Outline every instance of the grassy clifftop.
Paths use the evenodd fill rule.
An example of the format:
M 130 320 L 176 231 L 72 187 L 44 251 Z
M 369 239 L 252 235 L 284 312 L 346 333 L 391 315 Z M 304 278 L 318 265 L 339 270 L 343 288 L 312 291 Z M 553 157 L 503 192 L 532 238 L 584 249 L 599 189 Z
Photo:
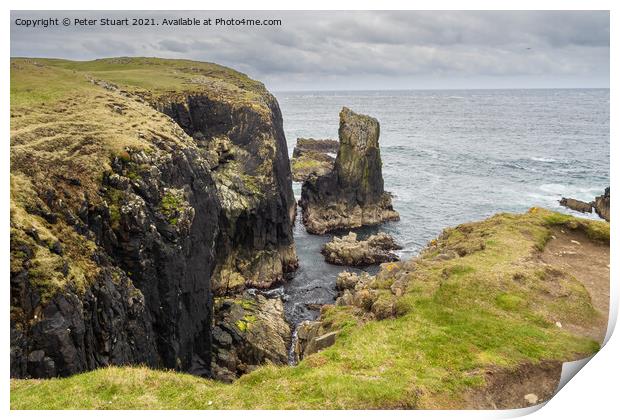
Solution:
M 132 58 L 121 57 L 87 61 L 75 61 L 56 59 L 44 59 L 16 58 L 11 60 L 11 107 L 53 102 L 72 95 L 89 87 L 94 88 L 89 80 L 100 80 L 117 86 L 127 93 L 133 93 L 141 96 L 145 99 L 160 99 L 170 95 L 207 91 L 211 93 L 217 92 L 222 97 L 237 101 L 245 99 L 249 102 L 254 101 L 267 93 L 264 85 L 235 70 L 217 64 L 185 60 L 175 60 L 155 58 Z
M 107 368 L 63 379 L 41 380 L 11 380 L 11 407 L 15 409 L 72 408 L 126 409 L 189 408 L 219 409 L 238 408 L 435 408 L 468 407 L 468 395 L 488 385 L 486 372 L 495 369 L 517 369 L 525 364 L 537 364 L 543 361 L 564 361 L 577 359 L 596 352 L 600 346 L 590 332 L 606 320 L 606 314 L 594 306 L 588 289 L 571 273 L 544 260 L 546 249 L 559 232 L 575 233 L 584 245 L 589 242 L 608 257 L 609 225 L 603 222 L 587 221 L 539 209 L 533 209 L 525 214 L 499 214 L 486 220 L 448 229 L 417 258 L 406 262 L 385 264 L 372 283 L 375 293 L 389 295 L 391 286 L 398 280 L 404 287 L 404 294 L 395 297 L 398 317 L 377 321 L 362 309 L 352 306 L 328 306 L 322 312 L 323 326 L 339 332 L 335 345 L 306 358 L 296 367 L 264 366 L 229 385 L 168 371 L 157 371 L 139 367 Z
M 11 210 L 12 268 L 17 273 L 25 257 L 32 258 L 34 266 L 30 272 L 44 297 L 70 283 L 79 290 L 93 278 L 97 269 L 91 258 L 96 246 L 79 235 L 60 218 L 57 223 L 41 197 L 50 197 L 50 191 L 72 214 L 78 214 L 86 198 L 93 205 L 106 198 L 110 205 L 115 197 L 102 197 L 99 193 L 103 174 L 111 172 L 110 163 L 116 158 L 125 161 L 129 159 L 128 151 L 149 154 L 158 150 L 166 151 L 195 146 L 195 141 L 167 116 L 155 109 L 153 105 L 166 103 L 190 95 L 203 93 L 238 107 L 248 107 L 268 114 L 269 94 L 263 85 L 234 70 L 211 63 L 151 58 L 113 58 L 82 62 L 54 59 L 15 58 L 11 60 Z M 61 258 L 52 248 L 62 242 L 65 257 Z M 22 247 L 37 250 L 34 256 L 25 255 L 18 250 Z M 42 241 L 32 239 L 30 232 L 36 232 Z M 131 178 L 141 169 L 136 167 L 136 172 L 127 174 Z

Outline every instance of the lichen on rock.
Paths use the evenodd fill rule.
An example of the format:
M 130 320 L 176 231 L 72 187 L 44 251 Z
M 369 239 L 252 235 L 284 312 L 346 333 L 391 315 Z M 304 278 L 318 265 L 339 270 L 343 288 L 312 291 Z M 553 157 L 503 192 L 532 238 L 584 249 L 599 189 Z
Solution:
M 259 365 L 268 362 L 278 365 L 283 365 L 287 363 L 287 357 L 291 336 L 290 328 L 284 317 L 284 308 L 282 300 L 278 297 L 269 298 L 252 291 L 245 291 L 242 295 L 235 297 L 216 298 L 215 311 L 215 326 L 213 331 L 214 347 L 214 357 L 212 361 L 212 370 L 215 378 L 228 382 L 232 381 L 242 374 L 252 371 Z

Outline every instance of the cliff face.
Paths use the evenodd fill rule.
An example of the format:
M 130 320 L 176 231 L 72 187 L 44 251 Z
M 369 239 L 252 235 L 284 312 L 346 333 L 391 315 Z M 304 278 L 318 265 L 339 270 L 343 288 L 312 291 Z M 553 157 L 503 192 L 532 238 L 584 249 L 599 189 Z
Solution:
M 236 105 L 230 102 L 219 102 L 204 94 L 171 99 L 154 105 L 175 120 L 210 156 L 214 162 L 212 169 L 222 209 L 220 217 L 222 231 L 217 246 L 219 259 L 213 281 L 213 288 L 216 294 L 221 295 L 239 292 L 246 287 L 266 288 L 282 280 L 285 272 L 293 271 L 297 266 L 297 262 L 291 228 L 294 221 L 295 204 L 288 161 L 286 141 L 283 133 L 281 112 L 275 98 L 267 93 L 264 97 L 265 110 Z
M 287 153 L 277 101 L 261 85 L 232 70 L 205 63 L 148 59 L 112 59 L 81 63 L 52 60 L 13 60 L 11 64 L 11 375 L 15 377 L 41 377 L 64 376 L 105 365 L 142 363 L 155 367 L 165 367 L 208 376 L 212 374 L 213 294 L 239 291 L 247 285 L 265 287 L 281 279 L 284 272 L 297 266 L 292 236 L 294 206 Z M 125 70 L 132 70 L 133 85 L 125 85 Z M 144 70 L 144 81 L 135 82 Z
M 311 177 L 303 184 L 300 204 L 302 208 L 302 219 L 309 233 L 321 234 L 335 229 L 359 227 L 365 225 L 374 225 L 389 220 L 398 220 L 399 215 L 392 207 L 391 196 L 384 191 L 384 184 L 381 170 L 382 166 L 379 147 L 379 138 L 380 130 L 378 121 L 371 117 L 355 113 L 347 108 L 343 108 L 340 113 L 339 139 L 340 143 L 333 171 L 323 176 Z

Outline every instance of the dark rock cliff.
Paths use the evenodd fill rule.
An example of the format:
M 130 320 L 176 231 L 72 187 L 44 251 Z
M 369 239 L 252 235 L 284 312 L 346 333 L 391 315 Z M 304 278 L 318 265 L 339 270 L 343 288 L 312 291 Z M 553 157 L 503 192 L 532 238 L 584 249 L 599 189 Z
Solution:
M 288 157 L 278 103 L 262 86 L 231 70 L 210 64 L 178 62 L 113 59 L 105 64 L 118 66 L 144 64 L 174 75 L 205 70 L 210 78 L 229 77 L 218 85 L 217 93 L 201 85 L 193 92 L 151 94 L 141 89 L 133 90 L 40 63 L 24 60 L 11 63 L 16 80 L 26 74 L 26 88 L 40 75 L 43 83 L 53 83 L 54 77 L 75 78 L 74 91 L 54 103 L 11 108 L 11 377 L 42 377 L 65 376 L 107 365 L 144 364 L 211 376 L 219 361 L 213 358 L 214 295 L 239 292 L 247 286 L 267 287 L 283 279 L 283 273 L 297 267 L 292 231 L 295 208 Z M 230 351 L 240 365 L 282 359 L 278 352 L 259 355 L 242 349 L 257 348 L 241 334 Z M 230 85 L 254 85 L 252 93 Z M 278 314 L 270 322 L 279 326 Z
M 339 132 L 340 144 L 333 171 L 325 175 L 310 178 L 303 183 L 301 196 L 302 218 L 308 232 L 318 234 L 338 229 L 359 227 L 365 225 L 374 225 L 386 221 L 399 219 L 398 213 L 393 209 L 391 197 L 384 189 L 384 183 L 381 170 L 382 165 L 379 146 L 379 138 L 380 130 L 378 121 L 374 118 L 356 113 L 345 107 L 341 110 Z
M 297 266 L 292 230 L 295 210 L 286 140 L 283 133 L 281 112 L 275 98 L 269 94 L 264 97 L 267 108 L 266 114 L 248 106 L 238 106 L 229 102 L 219 102 L 203 94 L 173 99 L 156 105 L 161 111 L 170 116 L 211 156 L 214 162 L 212 170 L 218 189 L 222 210 L 220 215 L 222 232 L 217 245 L 219 258 L 214 278 L 213 288 L 216 294 L 223 295 L 242 291 L 246 286 L 264 288 L 283 280 L 285 273 L 294 270 Z

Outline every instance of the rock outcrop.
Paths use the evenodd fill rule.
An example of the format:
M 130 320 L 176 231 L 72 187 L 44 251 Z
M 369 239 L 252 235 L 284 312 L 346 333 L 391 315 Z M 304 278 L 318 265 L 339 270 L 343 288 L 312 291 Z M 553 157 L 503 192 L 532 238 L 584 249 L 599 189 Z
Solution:
M 326 261 L 332 264 L 352 266 L 364 266 L 399 260 L 399 257 L 391 251 L 401 249 L 401 248 L 390 235 L 382 232 L 371 236 L 364 240 L 358 240 L 356 233 L 351 232 L 347 235 L 342 237 L 334 237 L 333 240 L 324 245 L 321 252 L 324 256 Z
M 297 143 L 293 151 L 293 156 L 291 162 L 293 180 L 299 182 L 303 182 L 311 176 L 320 176 L 325 175 L 333 169 L 335 159 L 339 146 L 338 141 L 328 139 L 322 140 L 298 138 Z
M 591 213 L 593 208 L 593 203 L 587 203 L 580 200 L 569 198 L 563 198 L 558 202 L 563 206 L 579 212 L 586 213 Z
M 570 198 L 563 198 L 559 201 L 560 205 L 579 212 L 586 213 L 590 213 L 594 210 L 598 216 L 609 222 L 610 220 L 610 187 L 607 187 L 603 195 L 595 197 L 592 202 L 586 202 Z
M 297 327 L 295 344 L 293 349 L 293 353 L 295 358 L 294 362 L 297 362 L 310 355 L 320 351 L 335 344 L 336 339 L 339 331 L 327 331 L 326 328 L 321 321 L 313 321 L 305 320 Z
M 609 222 L 610 220 L 610 187 L 607 187 L 603 195 L 596 197 L 594 203 L 594 208 L 597 214 L 602 218 Z
M 400 215 L 393 209 L 391 195 L 384 191 L 379 144 L 379 122 L 371 117 L 355 113 L 346 107 L 340 111 L 339 148 L 333 170 L 328 174 L 307 179 L 303 184 L 300 204 L 302 208 L 302 220 L 308 232 L 315 234 L 322 234 L 332 230 L 378 224 L 390 220 L 398 220 Z
M 246 291 L 242 296 L 235 298 L 216 298 L 215 310 L 216 316 L 213 334 L 214 344 L 213 375 L 218 379 L 229 382 L 241 375 L 255 369 L 258 365 L 268 362 L 278 365 L 287 364 L 291 337 L 290 328 L 284 317 L 284 307 L 281 298 L 268 298 L 263 295 Z
M 295 209 L 289 162 L 278 103 L 260 84 L 233 70 L 207 63 L 155 59 L 119 58 L 93 63 L 76 63 L 72 71 L 57 66 L 55 61 L 12 60 L 11 67 L 15 85 L 11 111 L 11 377 L 42 377 L 65 376 L 107 365 L 142 364 L 185 371 L 204 376 L 213 376 L 213 295 L 239 292 L 248 286 L 267 287 L 282 280 L 284 273 L 297 266 L 291 228 Z M 99 63 L 120 73 L 130 68 L 133 80 L 148 80 L 158 73 L 169 83 L 164 90 L 144 89 L 141 84 L 120 86 L 96 79 Z M 51 83 L 63 83 L 65 90 L 45 103 L 31 102 L 29 93 Z M 246 343 L 235 341 L 241 350 L 253 346 Z M 280 323 L 277 328 L 286 334 L 287 325 Z M 248 356 L 247 363 L 263 359 Z M 88 78 L 80 66 L 88 67 Z

